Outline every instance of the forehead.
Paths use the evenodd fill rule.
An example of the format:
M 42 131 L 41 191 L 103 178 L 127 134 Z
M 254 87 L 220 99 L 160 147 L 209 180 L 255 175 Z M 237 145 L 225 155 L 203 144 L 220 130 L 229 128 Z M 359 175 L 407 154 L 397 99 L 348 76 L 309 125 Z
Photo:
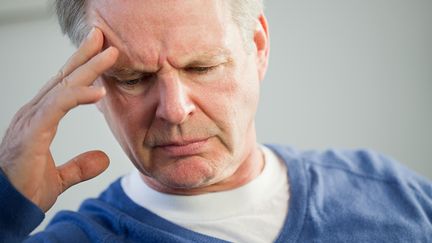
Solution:
M 228 28 L 233 22 L 226 1 L 214 0 L 133 0 L 124 1 L 120 0 L 92 0 L 87 4 L 88 16 L 91 25 L 95 25 L 102 29 L 109 45 L 113 45 L 119 48 L 123 55 L 122 59 L 137 60 L 158 60 L 171 57 L 188 55 L 200 50 L 204 52 L 210 52 L 214 49 L 223 48 L 229 44 L 227 37 Z

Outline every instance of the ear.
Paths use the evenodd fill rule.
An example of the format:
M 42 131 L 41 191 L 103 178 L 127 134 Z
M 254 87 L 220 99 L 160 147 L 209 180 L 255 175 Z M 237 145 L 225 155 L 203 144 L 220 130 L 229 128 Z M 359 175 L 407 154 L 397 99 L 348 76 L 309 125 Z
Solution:
M 257 53 L 257 63 L 259 79 L 263 81 L 265 74 L 267 70 L 269 54 L 270 49 L 269 34 L 267 21 L 263 13 L 262 12 L 258 18 L 258 24 L 257 22 L 256 28 L 254 32 L 254 41 Z

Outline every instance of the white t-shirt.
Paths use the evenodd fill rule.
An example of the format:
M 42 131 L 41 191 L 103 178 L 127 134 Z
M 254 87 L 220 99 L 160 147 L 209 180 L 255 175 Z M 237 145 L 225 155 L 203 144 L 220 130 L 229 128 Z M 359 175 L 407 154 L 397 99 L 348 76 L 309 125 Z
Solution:
M 137 204 L 170 221 L 190 230 L 221 239 L 234 242 L 271 242 L 275 240 L 281 230 L 288 212 L 289 188 L 286 165 L 268 148 L 260 146 L 264 153 L 265 165 L 260 175 L 250 182 L 236 189 L 191 196 L 172 195 L 158 192 L 150 188 L 145 184 L 136 170 L 122 178 L 121 183 L 123 189 L 128 197 Z

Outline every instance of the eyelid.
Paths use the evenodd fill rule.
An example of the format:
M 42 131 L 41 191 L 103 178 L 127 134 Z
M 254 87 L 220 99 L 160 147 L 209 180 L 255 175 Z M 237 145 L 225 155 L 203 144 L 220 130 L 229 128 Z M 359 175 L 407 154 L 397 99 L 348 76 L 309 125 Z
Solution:
M 211 66 L 196 66 L 186 67 L 185 70 L 188 71 L 200 73 L 203 73 L 211 71 L 219 66 L 220 65 L 215 65 Z
M 152 73 L 138 73 L 140 74 L 131 75 L 125 76 L 127 75 L 113 75 L 114 78 L 120 81 L 127 81 L 141 79 L 145 79 L 153 77 L 156 74 Z
M 206 62 L 200 62 L 192 63 L 186 66 L 185 69 L 192 68 L 206 68 L 215 67 L 227 64 L 229 62 L 226 60 L 222 60 L 224 61 L 218 60 L 220 61 Z
M 211 59 L 213 60 L 209 60 L 205 61 L 204 60 L 198 61 L 194 61 L 190 63 L 185 66 L 186 68 L 191 67 L 207 67 L 220 65 L 227 62 L 229 60 L 223 59 Z

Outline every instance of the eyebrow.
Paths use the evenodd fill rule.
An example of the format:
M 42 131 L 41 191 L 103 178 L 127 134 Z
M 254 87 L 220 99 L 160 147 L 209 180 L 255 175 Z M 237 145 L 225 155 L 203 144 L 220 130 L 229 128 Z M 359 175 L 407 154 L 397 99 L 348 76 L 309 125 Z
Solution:
M 228 49 L 219 48 L 219 49 L 208 51 L 203 52 L 196 55 L 187 56 L 182 60 L 175 65 L 182 67 L 188 67 L 208 65 L 213 62 L 228 62 L 232 61 L 231 53 Z M 117 67 L 114 67 L 105 72 L 105 75 L 120 78 L 136 77 L 140 77 L 157 73 L 160 69 L 150 71 L 142 70 L 136 68 L 132 68 L 125 66 L 121 66 Z
M 148 74 L 154 73 L 155 72 L 141 71 L 136 69 L 125 67 L 119 67 L 115 68 L 115 67 L 105 72 L 105 75 L 111 76 L 119 78 L 126 77 L 137 77 L 142 76 Z
M 190 60 L 183 62 L 188 64 L 182 66 L 190 66 L 207 64 L 211 62 L 218 61 L 225 61 L 223 62 L 229 61 L 233 58 L 231 58 L 231 53 L 229 50 L 222 48 L 218 48 L 218 49 L 210 51 L 206 51 L 201 53 L 200 54 L 191 56 L 186 58 L 186 60 L 188 59 Z

